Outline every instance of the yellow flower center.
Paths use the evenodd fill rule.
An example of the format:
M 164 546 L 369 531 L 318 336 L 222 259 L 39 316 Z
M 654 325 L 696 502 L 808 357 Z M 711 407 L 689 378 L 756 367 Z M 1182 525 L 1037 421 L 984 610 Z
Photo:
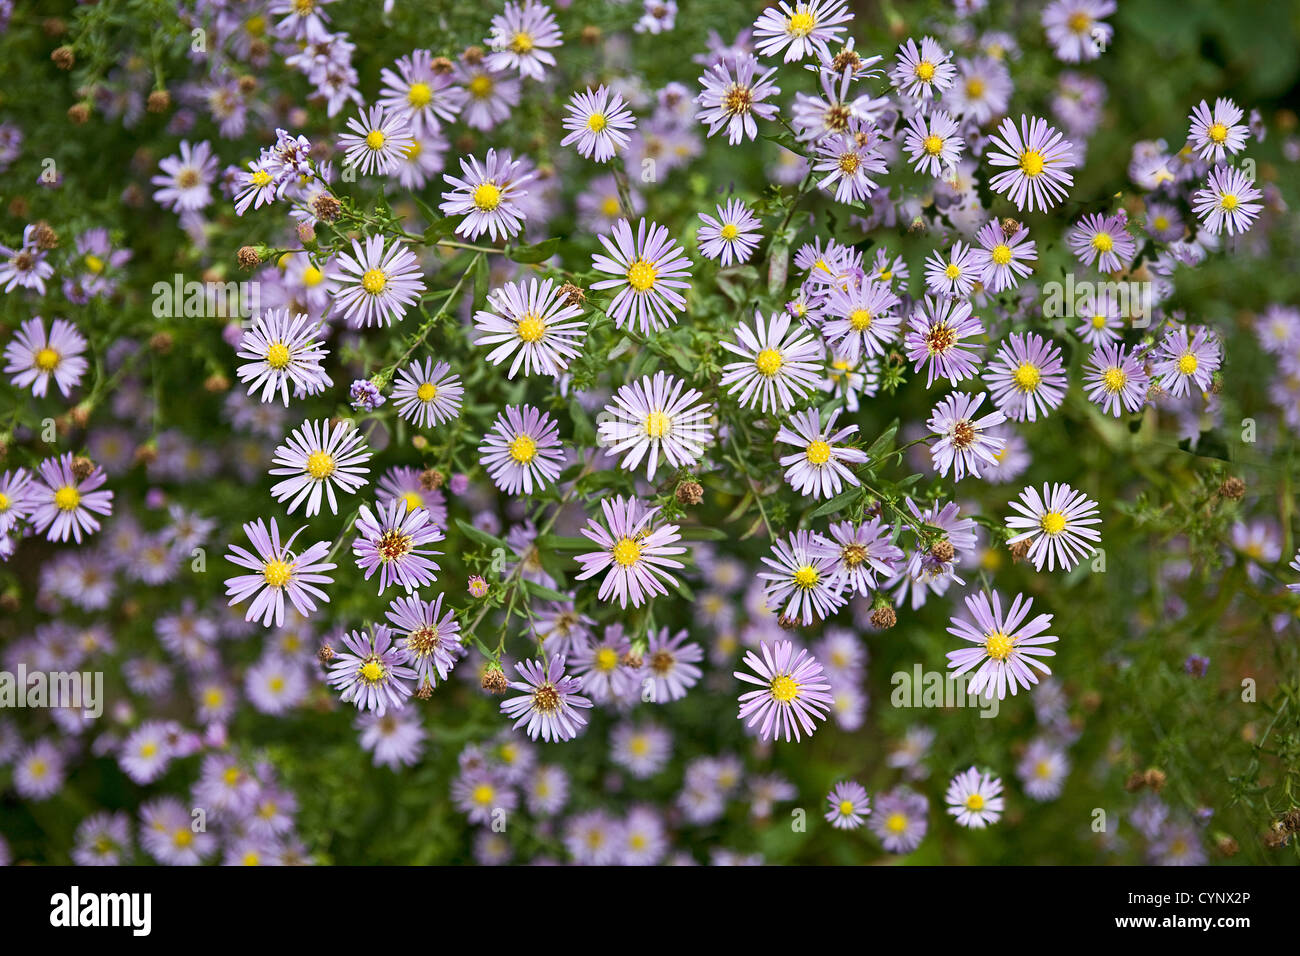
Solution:
M 783 703 L 788 703 L 797 697 L 799 692 L 799 684 L 790 677 L 785 675 L 780 675 L 771 679 L 770 692 L 774 700 Z
M 515 53 L 522 54 L 530 52 L 534 47 L 534 41 L 532 35 L 526 32 L 520 31 L 515 34 L 511 43 L 511 48 Z
M 602 113 L 593 113 L 587 118 L 586 126 L 590 131 L 598 133 L 602 131 L 607 127 L 608 123 L 606 116 Z
M 936 67 L 932 62 L 924 60 L 916 64 L 914 71 L 915 77 L 923 82 L 929 82 L 935 77 Z
M 514 461 L 520 464 L 526 464 L 530 462 L 536 457 L 537 449 L 536 442 L 528 435 L 520 434 L 509 444 L 509 454 Z
M 496 209 L 499 205 L 501 200 L 501 189 L 493 183 L 489 182 L 481 184 L 475 188 L 472 198 L 473 202 L 478 209 L 488 212 Z
M 272 179 L 270 174 L 263 170 L 258 170 L 251 176 L 251 182 L 258 187 L 265 187 L 271 183 Z
M 973 811 L 979 811 L 984 807 L 985 803 L 984 797 L 978 793 L 972 793 L 967 798 L 965 802 L 966 807 Z
M 416 396 L 419 401 L 427 403 L 433 400 L 437 396 L 438 392 L 437 386 L 430 382 L 424 382 L 416 389 Z
M 416 82 L 410 87 L 407 97 L 409 105 L 414 108 L 421 108 L 429 104 L 433 97 L 433 92 L 431 87 L 427 83 L 421 82 Z
M 71 511 L 78 507 L 80 500 L 80 495 L 77 489 L 70 485 L 65 485 L 57 490 L 54 497 L 54 504 L 59 510 L 66 511 Z
M 320 283 L 324 278 L 323 271 L 313 265 L 309 265 L 303 270 L 302 277 L 302 281 L 305 286 L 310 287 L 314 287 Z
M 954 280 L 960 277 L 962 269 L 955 263 L 949 263 L 945 269 L 945 276 L 950 280 Z
M 826 441 L 818 440 L 808 444 L 806 451 L 806 455 L 809 462 L 814 465 L 822 465 L 829 461 L 831 454 L 831 447 Z
M 290 580 L 292 573 L 292 564 L 284 561 L 276 559 L 265 563 L 263 573 L 266 584 L 274 588 L 284 587 Z
M 1066 518 L 1062 513 L 1054 511 L 1048 511 L 1040 518 L 1040 527 L 1049 535 L 1056 535 L 1060 533 L 1065 529 L 1067 522 Z
M 1237 195 L 1233 193 L 1224 193 L 1219 200 L 1219 205 L 1223 210 L 1230 211 L 1234 210 L 1237 206 L 1239 201 Z
M 653 263 L 643 259 L 637 259 L 628 267 L 627 274 L 628 281 L 632 288 L 639 292 L 645 292 L 654 286 L 657 276 L 657 271 Z
M 1091 243 L 1092 247 L 1101 252 L 1108 252 L 1112 250 L 1114 245 L 1113 237 L 1107 232 L 1096 232 L 1092 238 Z
M 379 269 L 372 269 L 365 272 L 362 278 L 362 287 L 368 293 L 373 295 L 382 292 L 386 286 L 387 282 L 387 277 L 385 272 Z
M 651 438 L 661 438 L 669 433 L 671 429 L 671 420 L 667 413 L 656 410 L 649 413 L 645 422 L 645 431 L 647 436 Z
M 385 134 L 379 130 L 373 130 L 366 135 L 365 141 L 368 148 L 375 151 L 380 150 L 384 145 L 386 141 Z
M 544 336 L 546 329 L 544 321 L 537 314 L 529 312 L 522 316 L 517 325 L 517 333 L 520 339 L 527 343 L 536 342 Z
M 1039 175 L 1044 171 L 1045 161 L 1042 153 L 1036 150 L 1028 150 L 1021 155 L 1019 163 L 1019 167 L 1027 176 L 1034 177 Z
M 484 99 L 491 95 L 494 87 L 494 84 L 490 77 L 480 74 L 473 77 L 468 84 L 468 91 L 477 99 Z
M 46 347 L 39 350 L 35 355 L 34 359 L 36 367 L 44 372 L 49 372 L 55 369 L 59 363 L 60 359 L 59 353 L 56 350 Z
M 991 258 L 994 263 L 998 265 L 1006 265 L 1012 260 L 1012 251 L 1008 245 L 1004 244 L 999 244 L 991 251 Z
M 849 315 L 849 321 L 853 329 L 860 332 L 866 330 L 872 325 L 873 317 L 871 312 L 866 309 L 856 309 Z
M 602 671 L 608 672 L 614 670 L 618 663 L 619 658 L 617 652 L 611 648 L 607 647 L 603 647 L 597 652 L 595 662 L 597 668 Z
M 1013 381 L 1017 388 L 1023 392 L 1030 392 L 1035 390 L 1041 382 L 1041 373 L 1035 365 L 1026 362 L 1019 365 L 1013 374 Z
M 816 585 L 819 579 L 819 574 L 817 570 L 810 565 L 804 565 L 794 571 L 793 578 L 793 582 L 799 587 L 803 589 L 809 589 Z
M 406 509 L 410 511 L 416 508 L 423 507 L 424 503 L 422 496 L 414 492 L 407 492 L 402 496 Z
M 780 352 L 770 348 L 759 352 L 756 357 L 755 364 L 760 374 L 769 378 L 775 377 L 783 367 L 784 361 Z
M 986 652 L 989 657 L 995 660 L 1005 660 L 1010 654 L 1013 648 L 1015 639 L 1000 631 L 996 631 L 986 636 Z
M 1223 144 L 1226 140 L 1228 133 L 1227 127 L 1221 123 L 1214 123 L 1208 128 L 1207 133 L 1208 137 L 1216 144 Z
M 268 348 L 266 358 L 267 363 L 274 369 L 279 370 L 285 368 L 290 364 L 291 356 L 289 348 L 281 342 L 275 342 Z
M 966 95 L 971 99 L 978 99 L 982 97 L 985 91 L 985 83 L 983 79 L 974 77 L 967 80 L 965 85 Z
M 8 511 L 11 505 L 11 501 L 9 497 L 1 491 L 0 493 L 0 515 L 7 511 Z
M 926 137 L 923 142 L 923 147 L 926 153 L 932 156 L 936 156 L 940 154 L 944 145 L 944 139 L 936 135 L 932 134 Z
M 84 262 L 87 268 L 93 273 L 98 274 L 102 272 L 105 266 L 103 260 L 92 254 L 87 254 L 84 258 Z
M 1111 392 L 1116 392 L 1123 388 L 1127 382 L 1127 375 L 1121 368 L 1113 366 L 1107 369 L 1103 375 L 1103 382 L 1107 390 Z
M 306 460 L 306 470 L 311 477 L 318 480 L 328 477 L 335 471 L 335 462 L 331 455 L 323 451 L 318 451 L 311 454 Z
M 1068 28 L 1073 32 L 1077 34 L 1082 34 L 1088 31 L 1092 22 L 1091 18 L 1086 12 L 1078 11 L 1071 14 L 1067 21 Z
M 382 679 L 384 675 L 384 667 L 376 660 L 368 660 L 360 669 L 360 675 L 367 683 L 375 683 Z
M 896 812 L 888 817 L 886 821 L 886 828 L 891 832 L 895 834 L 901 834 L 907 829 L 907 818 L 904 814 Z
M 1162 215 L 1154 217 L 1153 224 L 1158 231 L 1163 231 L 1168 229 L 1170 225 L 1169 217 Z
M 808 36 L 816 27 L 816 19 L 811 13 L 805 10 L 799 10 L 790 17 L 787 26 L 787 31 L 791 36 L 800 38 Z
M 640 545 L 632 539 L 625 537 L 616 543 L 612 551 L 614 559 L 620 566 L 629 567 L 636 563 L 639 559 L 641 551 Z
M 739 235 L 739 229 L 735 224 L 727 223 L 721 228 L 720 233 L 721 238 L 728 241 L 734 240 Z
M 609 196 L 603 200 L 601 207 L 602 213 L 606 216 L 611 217 L 617 214 L 620 210 L 620 206 L 617 197 L 613 196 Z
M 1179 372 L 1185 375 L 1190 375 L 1196 372 L 1199 365 L 1199 361 L 1195 354 L 1188 352 L 1180 357 L 1177 365 Z
M 854 804 L 848 800 L 843 800 L 839 805 L 839 813 L 843 816 L 849 816 L 853 814 L 854 810 Z
M 178 829 L 173 832 L 173 843 L 178 848 L 187 848 L 193 843 L 193 834 L 189 829 Z
M 494 788 L 490 784 L 484 783 L 480 783 L 474 790 L 472 796 L 473 801 L 480 805 L 489 805 L 493 800 L 495 796 Z

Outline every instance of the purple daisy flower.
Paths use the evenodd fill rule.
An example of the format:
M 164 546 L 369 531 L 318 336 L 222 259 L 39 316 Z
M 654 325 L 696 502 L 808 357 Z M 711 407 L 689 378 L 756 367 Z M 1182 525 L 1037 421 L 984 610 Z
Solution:
M 530 495 L 558 479 L 564 458 L 556 422 L 549 415 L 530 405 L 506 407 L 497 417 L 492 430 L 484 438 L 479 447 L 480 461 L 499 489 L 511 495 L 522 493 Z
M 1097 59 L 1110 43 L 1113 36 L 1113 28 L 1100 20 L 1116 12 L 1117 6 L 1115 0 L 1053 0 L 1042 12 L 1041 21 L 1048 39 L 1052 43 L 1056 57 L 1062 61 L 1074 63 Z
M 540 374 L 557 377 L 567 369 L 569 362 L 579 356 L 586 333 L 586 322 L 582 320 L 583 307 L 571 303 L 550 278 L 540 281 L 534 277 L 526 282 L 509 282 L 489 294 L 487 304 L 491 311 L 479 310 L 475 316 L 476 346 L 489 345 L 497 346 L 486 357 L 495 366 L 514 355 L 507 377 L 513 379 L 522 366 L 525 375 Z
M 752 651 L 746 653 L 744 663 L 759 676 L 741 672 L 732 672 L 737 679 L 761 688 L 741 694 L 738 720 L 748 720 L 747 727 L 757 726 L 761 739 L 773 740 L 784 735 L 785 740 L 802 740 L 802 734 L 813 735 L 818 721 L 826 720 L 832 700 L 822 667 L 805 649 L 795 650 L 794 643 L 778 639 L 771 646 L 766 642 L 760 642 L 761 658 Z
M 960 481 L 967 474 L 980 478 L 980 461 L 996 466 L 998 456 L 1005 444 L 1004 440 L 984 431 L 1004 422 L 1006 418 L 1002 411 L 995 410 L 979 418 L 974 418 L 985 397 L 985 392 L 975 393 L 953 393 L 941 400 L 933 409 L 927 427 L 941 438 L 931 447 L 933 468 L 943 477 L 952 469 L 954 482 Z
M 98 491 L 108 478 L 98 465 L 82 478 L 74 472 L 73 454 L 67 453 L 61 456 L 44 460 L 38 467 L 38 475 L 30 487 L 30 520 L 37 534 L 45 533 L 48 541 L 67 541 L 70 536 L 79 544 L 84 535 L 99 531 L 100 523 L 91 513 L 106 516 L 111 514 L 114 493 L 108 490 Z
M 317 609 L 313 599 L 328 603 L 329 596 L 315 585 L 332 583 L 332 577 L 325 573 L 336 568 L 336 564 L 323 561 L 331 551 L 329 542 L 317 542 L 298 555 L 292 551 L 293 542 L 306 528 L 301 528 L 282 544 L 275 518 L 271 519 L 269 531 L 261 518 L 242 526 L 257 554 L 232 543 L 226 560 L 255 573 L 235 576 L 224 581 L 231 607 L 255 595 L 245 617 L 246 622 L 260 618 L 263 626 L 284 626 L 285 594 L 302 617 L 309 617 Z
M 925 172 L 936 178 L 955 168 L 964 149 L 965 143 L 963 138 L 957 135 L 960 126 L 946 111 L 936 111 L 928 117 L 918 113 L 909 118 L 903 146 L 909 152 L 914 171 Z
M 1179 326 L 1169 330 L 1162 339 L 1154 357 L 1152 374 L 1160 377 L 1161 386 L 1173 397 L 1181 397 L 1195 388 L 1203 392 L 1211 389 L 1213 374 L 1221 365 L 1222 353 L 1218 338 L 1213 331 L 1203 326 L 1193 326 L 1190 338 L 1187 327 Z
M 974 343 L 967 344 L 964 340 L 984 334 L 984 328 L 979 319 L 971 314 L 971 305 L 967 301 L 949 298 L 933 298 L 926 296 L 922 305 L 913 313 L 904 343 L 908 358 L 915 363 L 914 371 L 919 372 L 923 366 L 927 368 L 927 389 L 939 377 L 945 378 L 954 385 L 965 379 L 973 377 L 978 369 L 978 359 L 974 349 L 982 347 Z
M 667 228 L 642 218 L 634 238 L 628 219 L 620 219 L 612 228 L 612 237 L 602 235 L 598 237 L 608 255 L 594 254 L 591 262 L 595 271 L 619 277 L 591 283 L 592 290 L 619 289 L 606 311 L 620 329 L 626 324 L 646 336 L 677 321 L 674 312 L 686 311 L 686 300 L 678 290 L 689 290 L 690 261 L 669 234 Z
M 71 322 L 61 319 L 54 319 L 47 335 L 42 319 L 38 316 L 23 322 L 5 349 L 4 356 L 7 362 L 5 373 L 12 376 L 11 383 L 18 388 L 31 388 L 34 397 L 44 397 L 52 380 L 64 397 L 68 397 L 80 381 L 88 366 L 88 362 L 82 355 L 86 348 L 86 340 Z
M 528 193 L 521 187 L 532 179 L 532 174 L 524 172 L 521 161 L 515 160 L 509 152 L 489 149 L 482 163 L 474 155 L 460 159 L 462 179 L 445 173 L 444 180 L 453 189 L 442 194 L 441 212 L 447 216 L 466 216 L 456 228 L 456 234 L 473 240 L 486 231 L 494 241 L 499 237 L 507 239 L 519 233 L 524 224 L 525 214 L 520 202 Z
M 896 338 L 902 319 L 891 313 L 901 300 L 892 292 L 889 283 L 865 280 L 858 282 L 851 282 L 846 286 L 833 285 L 822 308 L 823 313 L 831 317 L 821 326 L 822 335 L 839 356 L 855 361 L 860 357 L 883 355 Z
M 310 396 L 321 392 L 334 383 L 320 365 L 329 353 L 318 337 L 322 325 L 305 313 L 292 314 L 289 309 L 271 309 L 256 318 L 240 339 L 237 356 L 248 361 L 238 367 L 237 374 L 241 382 L 247 382 L 249 396 L 261 389 L 260 402 L 269 403 L 278 391 L 286 408 L 289 402 L 289 389 L 292 384 L 296 396 Z
M 32 475 L 22 467 L 0 473 L 0 536 L 8 534 L 18 522 L 28 518 L 34 506 Z
M 1094 552 L 1101 534 L 1090 525 L 1100 524 L 1097 503 L 1067 484 L 1050 485 L 1044 482 L 1041 493 L 1031 485 L 1022 490 L 1020 502 L 1008 502 L 1019 513 L 1006 518 L 1006 525 L 1013 530 L 1028 529 L 1008 539 L 1008 546 L 1023 540 L 1031 541 L 1028 557 L 1040 572 L 1045 562 L 1051 572 L 1058 563 L 1062 570 L 1069 570 L 1080 560 Z
M 985 370 L 984 378 L 999 409 L 1012 421 L 1035 421 L 1040 415 L 1045 416 L 1062 403 L 1068 384 L 1059 346 L 1032 333 L 1012 333 L 999 349 Z
M 1225 230 L 1231 235 L 1247 232 L 1262 208 L 1262 194 L 1252 183 L 1250 178 L 1239 169 L 1220 165 L 1211 172 L 1205 185 L 1193 195 L 1192 202 L 1195 213 L 1201 218 L 1208 233 L 1214 236 Z
M 1042 118 L 1031 118 L 1022 114 L 1019 131 L 1011 118 L 1005 118 L 996 134 L 991 136 L 986 158 L 991 167 L 1012 167 L 994 176 L 989 183 L 994 191 L 1005 195 L 1020 209 L 1045 211 L 1066 198 L 1069 187 L 1073 185 L 1073 177 L 1067 170 L 1076 165 L 1072 144 Z
M 773 570 L 759 572 L 757 576 L 763 583 L 766 607 L 808 627 L 814 620 L 821 620 L 837 612 L 848 600 L 842 593 L 841 577 L 837 576 L 838 548 L 821 535 L 805 530 L 789 533 L 787 541 L 777 540 L 773 543 L 771 556 L 763 556 L 761 561 Z
M 695 404 L 702 397 L 700 392 L 690 388 L 683 394 L 684 382 L 660 370 L 655 374 L 621 387 L 604 410 L 607 418 L 599 423 L 598 434 L 609 455 L 622 455 L 621 467 L 634 471 L 643 458 L 647 458 L 646 478 L 652 480 L 657 470 L 661 455 L 666 463 L 675 468 L 689 468 L 703 456 L 706 443 L 713 437 L 710 422 L 714 408 L 708 404 Z
M 816 155 L 812 167 L 812 173 L 820 175 L 818 187 L 829 192 L 833 184 L 836 201 L 843 203 L 865 202 L 879 189 L 879 185 L 869 174 L 882 174 L 888 171 L 876 137 L 859 137 L 856 130 L 851 129 L 841 132 L 833 132 L 820 139 L 816 145 Z
M 523 3 L 507 2 L 503 12 L 493 17 L 490 35 L 485 42 L 492 52 L 487 57 L 487 65 L 494 70 L 517 69 L 522 76 L 538 80 L 544 79 L 546 68 L 556 66 L 556 60 L 549 50 L 561 46 L 561 32 L 549 7 L 535 0 L 524 0 Z
M 1134 414 L 1145 404 L 1149 382 L 1149 377 L 1142 362 L 1123 345 L 1115 342 L 1102 342 L 1090 355 L 1083 376 L 1083 383 L 1090 400 L 1101 407 L 1105 413 L 1119 417 L 1124 410 Z
M 754 22 L 757 54 L 767 56 L 784 51 L 784 62 L 788 63 L 813 55 L 825 60 L 830 60 L 829 42 L 839 40 L 846 29 L 843 25 L 854 18 L 847 8 L 846 0 L 797 0 L 793 5 L 787 0 L 779 0 L 776 6 L 767 7 Z
M 893 530 L 878 517 L 874 517 L 857 526 L 848 521 L 832 524 L 828 527 L 828 535 L 813 543 L 814 550 L 833 558 L 834 564 L 827 586 L 834 590 L 846 590 L 866 597 L 877 588 L 877 573 L 887 578 L 895 574 L 903 557 L 903 551 L 892 542 Z
M 427 556 L 443 553 L 422 547 L 442 540 L 445 534 L 433 523 L 431 514 L 423 508 L 408 509 L 405 500 L 396 499 L 383 506 L 377 506 L 377 515 L 364 505 L 360 507 L 356 525 L 358 536 L 352 544 L 357 566 L 365 572 L 365 580 L 369 580 L 376 570 L 380 571 L 379 594 L 395 583 L 410 591 L 434 582 L 440 566 Z
M 687 548 L 674 546 L 681 538 L 677 524 L 652 527 L 659 513 L 659 508 L 646 508 L 637 499 L 617 497 L 600 501 L 605 520 L 603 525 L 591 518 L 581 533 L 600 547 L 599 551 L 577 555 L 576 560 L 584 569 L 576 578 L 584 580 L 606 571 L 598 593 L 600 600 L 617 597 L 621 608 L 626 608 L 629 601 L 637 608 L 655 594 L 667 594 L 663 581 L 676 586 L 678 581 L 664 568 L 683 568 L 683 564 L 669 556 L 684 554 Z
M 601 163 L 607 162 L 614 157 L 617 151 L 626 147 L 631 140 L 625 131 L 635 129 L 636 125 L 632 112 L 625 107 L 623 97 L 602 85 L 596 89 L 574 94 L 566 108 L 570 115 L 563 120 L 563 127 L 571 132 L 560 141 L 562 146 L 575 144 L 580 155 Z
M 953 244 L 946 258 L 936 250 L 927 258 L 925 274 L 927 289 L 934 294 L 955 298 L 965 298 L 970 295 L 980 274 L 975 267 L 976 263 L 970 246 L 960 240 Z
M 762 412 L 786 411 L 818 386 L 825 349 L 801 323 L 795 323 L 789 314 L 780 311 L 766 321 L 761 311 L 756 311 L 754 329 L 742 322 L 734 329 L 738 343 L 721 342 L 722 347 L 745 360 L 726 364 L 719 384 L 731 393 L 740 392 L 739 402 L 743 409 L 758 405 Z
M 521 696 L 503 700 L 500 706 L 501 712 L 514 721 L 513 728 L 524 727 L 529 737 L 534 740 L 541 739 L 548 742 L 574 739 L 586 724 L 586 719 L 578 710 L 593 707 L 590 699 L 578 693 L 582 688 L 581 679 L 564 675 L 565 657 L 558 654 L 545 663 L 534 661 L 521 661 L 514 665 L 520 680 L 510 682 L 510 689 L 521 692 Z
M 723 60 L 712 65 L 699 79 L 702 89 L 695 101 L 701 106 L 695 117 L 709 127 L 708 136 L 712 136 L 725 126 L 727 130 L 729 143 L 734 146 L 746 138 L 753 140 L 757 137 L 756 117 L 765 120 L 773 120 L 778 114 L 778 106 L 762 101 L 780 92 L 780 88 L 768 81 L 776 72 L 776 68 L 768 69 L 755 79 L 755 75 L 760 67 L 758 60 L 751 54 L 746 53 L 735 58 L 734 62 Z
M 1212 110 L 1204 98 L 1193 110 L 1189 117 L 1190 125 L 1188 141 L 1202 160 L 1220 165 L 1224 162 L 1225 154 L 1235 154 L 1244 149 L 1246 140 L 1250 133 L 1249 127 L 1238 122 L 1244 113 L 1230 98 L 1218 98 Z
M 823 428 L 819 409 L 812 408 L 792 414 L 789 425 L 782 425 L 775 437 L 775 442 L 793 445 L 801 449 L 798 453 L 781 457 L 778 462 L 786 468 L 785 479 L 800 495 L 829 499 L 840 493 L 845 483 L 855 488 L 861 483 L 849 466 L 865 463 L 869 458 L 864 451 L 839 443 L 858 431 L 859 425 L 853 424 L 836 431 L 835 424 L 841 410 L 833 410 Z
M 718 260 L 725 267 L 746 262 L 759 244 L 761 220 L 751 212 L 743 202 L 734 198 L 725 204 L 716 206 L 717 219 L 700 212 L 699 217 L 703 223 L 696 233 L 701 252 L 706 258 Z
M 682 630 L 670 635 L 669 629 L 665 627 L 649 634 L 646 652 L 643 657 L 645 670 L 642 681 L 651 703 L 665 703 L 681 699 L 701 678 L 702 672 L 698 665 L 704 656 L 703 648 L 697 643 L 690 641 L 686 630 Z
M 945 795 L 945 802 L 948 806 L 948 813 L 954 816 L 958 824 L 973 829 L 981 829 L 998 821 L 1004 809 L 1004 801 L 1001 795 L 1003 787 L 1001 779 L 987 773 L 981 774 L 974 766 L 952 778 Z
M 364 444 L 364 435 L 349 421 L 340 421 L 331 428 L 327 419 L 316 422 L 306 421 L 288 437 L 286 443 L 276 447 L 273 463 L 279 467 L 270 469 L 269 474 L 291 476 L 271 487 L 272 497 L 281 502 L 290 501 L 286 512 L 291 515 L 299 505 L 306 502 L 305 516 L 310 517 L 320 512 L 323 497 L 327 500 L 332 514 L 338 514 L 335 488 L 347 494 L 353 494 L 367 483 L 368 468 L 361 466 L 371 458 L 371 452 Z
M 1095 261 L 1099 270 L 1106 273 L 1117 272 L 1128 266 L 1136 252 L 1136 242 L 1127 230 L 1127 214 L 1122 209 L 1114 215 L 1106 216 L 1100 213 L 1084 216 L 1067 234 L 1067 243 L 1078 259 L 1085 265 L 1092 265 Z
M 920 46 L 911 38 L 899 46 L 894 67 L 890 74 L 891 82 L 901 95 L 910 97 L 923 107 L 951 86 L 956 74 L 956 67 L 951 62 L 951 51 L 945 51 L 935 39 L 927 36 L 922 39 Z
M 399 415 L 424 429 L 452 420 L 459 416 L 464 389 L 459 376 L 451 373 L 449 363 L 426 358 L 423 363 L 417 362 L 399 371 L 392 393 Z
M 364 246 L 355 238 L 352 243 L 353 255 L 340 252 L 334 261 L 339 271 L 330 273 L 328 278 L 341 284 L 334 296 L 333 310 L 344 317 L 352 328 L 364 328 L 373 324 L 387 326 L 404 316 L 408 307 L 417 303 L 425 288 L 417 258 L 399 239 L 386 249 L 383 235 L 375 235 L 367 238 Z
M 353 631 L 339 636 L 345 649 L 335 650 L 326 682 L 339 691 L 342 702 L 354 704 L 358 710 L 372 711 L 382 717 L 388 709 L 401 709 L 412 694 L 411 682 L 417 679 L 417 672 L 405 664 L 406 656 L 392 641 L 390 628 L 382 624 L 375 626 L 373 638 L 366 631 Z
M 829 808 L 824 818 L 836 829 L 856 829 L 860 827 L 871 812 L 869 794 L 858 782 L 849 780 L 837 783 L 827 796 Z
M 1039 658 L 1054 656 L 1056 651 L 1042 646 L 1056 642 L 1059 638 L 1043 633 L 1050 627 L 1053 614 L 1040 614 L 1026 622 L 1033 601 L 1018 593 L 1004 616 L 999 593 L 992 591 L 992 600 L 983 592 L 967 596 L 964 602 L 975 623 L 954 617 L 947 632 L 976 646 L 948 652 L 947 657 L 953 678 L 977 668 L 966 688 L 970 695 L 1004 699 L 1008 688 L 1013 696 L 1021 686 L 1027 690 L 1039 680 L 1034 668 L 1046 676 L 1052 672 Z

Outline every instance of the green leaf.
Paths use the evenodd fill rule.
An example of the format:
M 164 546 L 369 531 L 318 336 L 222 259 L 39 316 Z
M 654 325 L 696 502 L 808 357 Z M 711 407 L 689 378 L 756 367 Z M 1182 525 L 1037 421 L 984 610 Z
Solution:
M 483 530 L 460 519 L 455 519 L 457 525 L 465 535 L 478 543 L 493 549 L 501 548 L 512 554 L 514 550 L 503 540 Z
M 892 448 L 894 438 L 898 430 L 900 423 L 898 419 L 894 419 L 884 432 L 875 439 L 866 451 L 870 460 L 876 460 L 889 452 Z
M 536 244 L 508 247 L 505 251 L 506 256 L 513 261 L 527 264 L 543 262 L 555 255 L 560 241 L 560 237 L 552 237 Z
M 847 509 L 860 493 L 860 488 L 855 487 L 845 491 L 819 506 L 808 515 L 810 519 L 815 518 L 838 511 Z
M 560 602 L 566 602 L 573 599 L 571 595 L 567 595 L 528 579 L 522 579 L 522 587 L 531 594 L 542 599 Z

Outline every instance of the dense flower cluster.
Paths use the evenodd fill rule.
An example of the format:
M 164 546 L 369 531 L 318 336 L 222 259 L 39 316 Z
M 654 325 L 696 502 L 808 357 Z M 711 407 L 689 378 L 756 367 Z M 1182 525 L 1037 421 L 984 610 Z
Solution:
M 1185 613 L 1208 579 L 1232 614 L 1234 590 L 1261 596 L 1273 631 L 1293 635 L 1300 591 L 1291 472 L 1284 466 L 1252 518 L 1232 516 L 1245 493 L 1221 467 L 1267 456 L 1215 448 L 1238 416 L 1300 428 L 1300 310 L 1276 303 L 1235 321 L 1196 300 L 1234 261 L 1269 256 L 1286 204 L 1252 153 L 1267 136 L 1260 116 L 1226 96 L 1186 103 L 1187 116 L 1118 158 L 1095 150 L 1115 29 L 1112 0 L 1055 0 L 1013 36 L 978 2 L 894 32 L 856 21 L 846 0 L 783 0 L 707 39 L 673 3 L 585 6 L 513 0 L 488 10 L 485 33 L 398 51 L 356 1 L 208 0 L 183 6 L 149 71 L 126 62 L 77 86 L 98 126 L 140 139 L 118 218 L 56 203 L 76 182 L 42 178 L 0 229 L 7 403 L 0 411 L 1 658 L 7 670 L 108 672 L 107 709 L 93 718 L 68 705 L 20 722 L 0 713 L 0 764 L 21 801 L 47 801 L 95 758 L 110 758 L 149 798 L 77 821 L 75 862 L 300 862 L 332 855 L 299 839 L 298 816 L 326 812 L 294 764 L 294 743 L 234 733 L 246 720 L 344 727 L 333 752 L 348 766 L 359 748 L 405 781 L 454 749 L 421 791 L 465 820 L 478 862 L 686 863 L 692 828 L 720 824 L 742 802 L 754 827 L 772 825 L 776 805 L 815 806 L 838 840 L 864 838 L 891 855 L 918 852 L 935 828 L 1035 827 L 1035 805 L 1061 797 L 1103 672 L 1110 706 L 1122 710 L 1132 645 L 1106 645 L 1105 673 L 1092 662 L 1097 630 L 1144 630 Z M 1199 809 L 1164 800 L 1146 776 L 1129 825 L 1156 862 L 1201 862 L 1214 840 Z M 1017 729 L 890 715 L 877 733 L 867 665 L 877 655 L 897 666 L 894 709 L 918 706 L 928 674 L 983 716 L 1017 708 Z M 0 103 L 0 170 L 54 149 L 6 115 Z M 1024 85 L 1019 47 L 1034 43 L 1068 68 Z M 1263 353 L 1254 390 L 1229 407 L 1224 374 Z M 1094 611 L 1106 587 L 1145 601 L 1143 613 Z M 189 57 L 158 54 L 194 28 L 207 38 Z M 605 740 L 611 788 L 582 769 Z M 861 760 L 819 748 L 826 735 L 853 736 Z M 758 853 L 716 845 L 709 863 L 759 862 Z M 1179 658 L 1210 646 L 1209 626 L 1193 628 Z M 1155 759 L 1128 739 L 1111 763 Z M 1191 656 L 1181 678 L 1204 677 L 1216 659 Z M 409 26 L 417 14 L 390 0 L 381 16 Z M 636 785 L 680 774 L 668 799 Z M 211 829 L 191 828 L 191 805 L 208 809 Z M 200 279 L 193 317 L 181 279 Z

